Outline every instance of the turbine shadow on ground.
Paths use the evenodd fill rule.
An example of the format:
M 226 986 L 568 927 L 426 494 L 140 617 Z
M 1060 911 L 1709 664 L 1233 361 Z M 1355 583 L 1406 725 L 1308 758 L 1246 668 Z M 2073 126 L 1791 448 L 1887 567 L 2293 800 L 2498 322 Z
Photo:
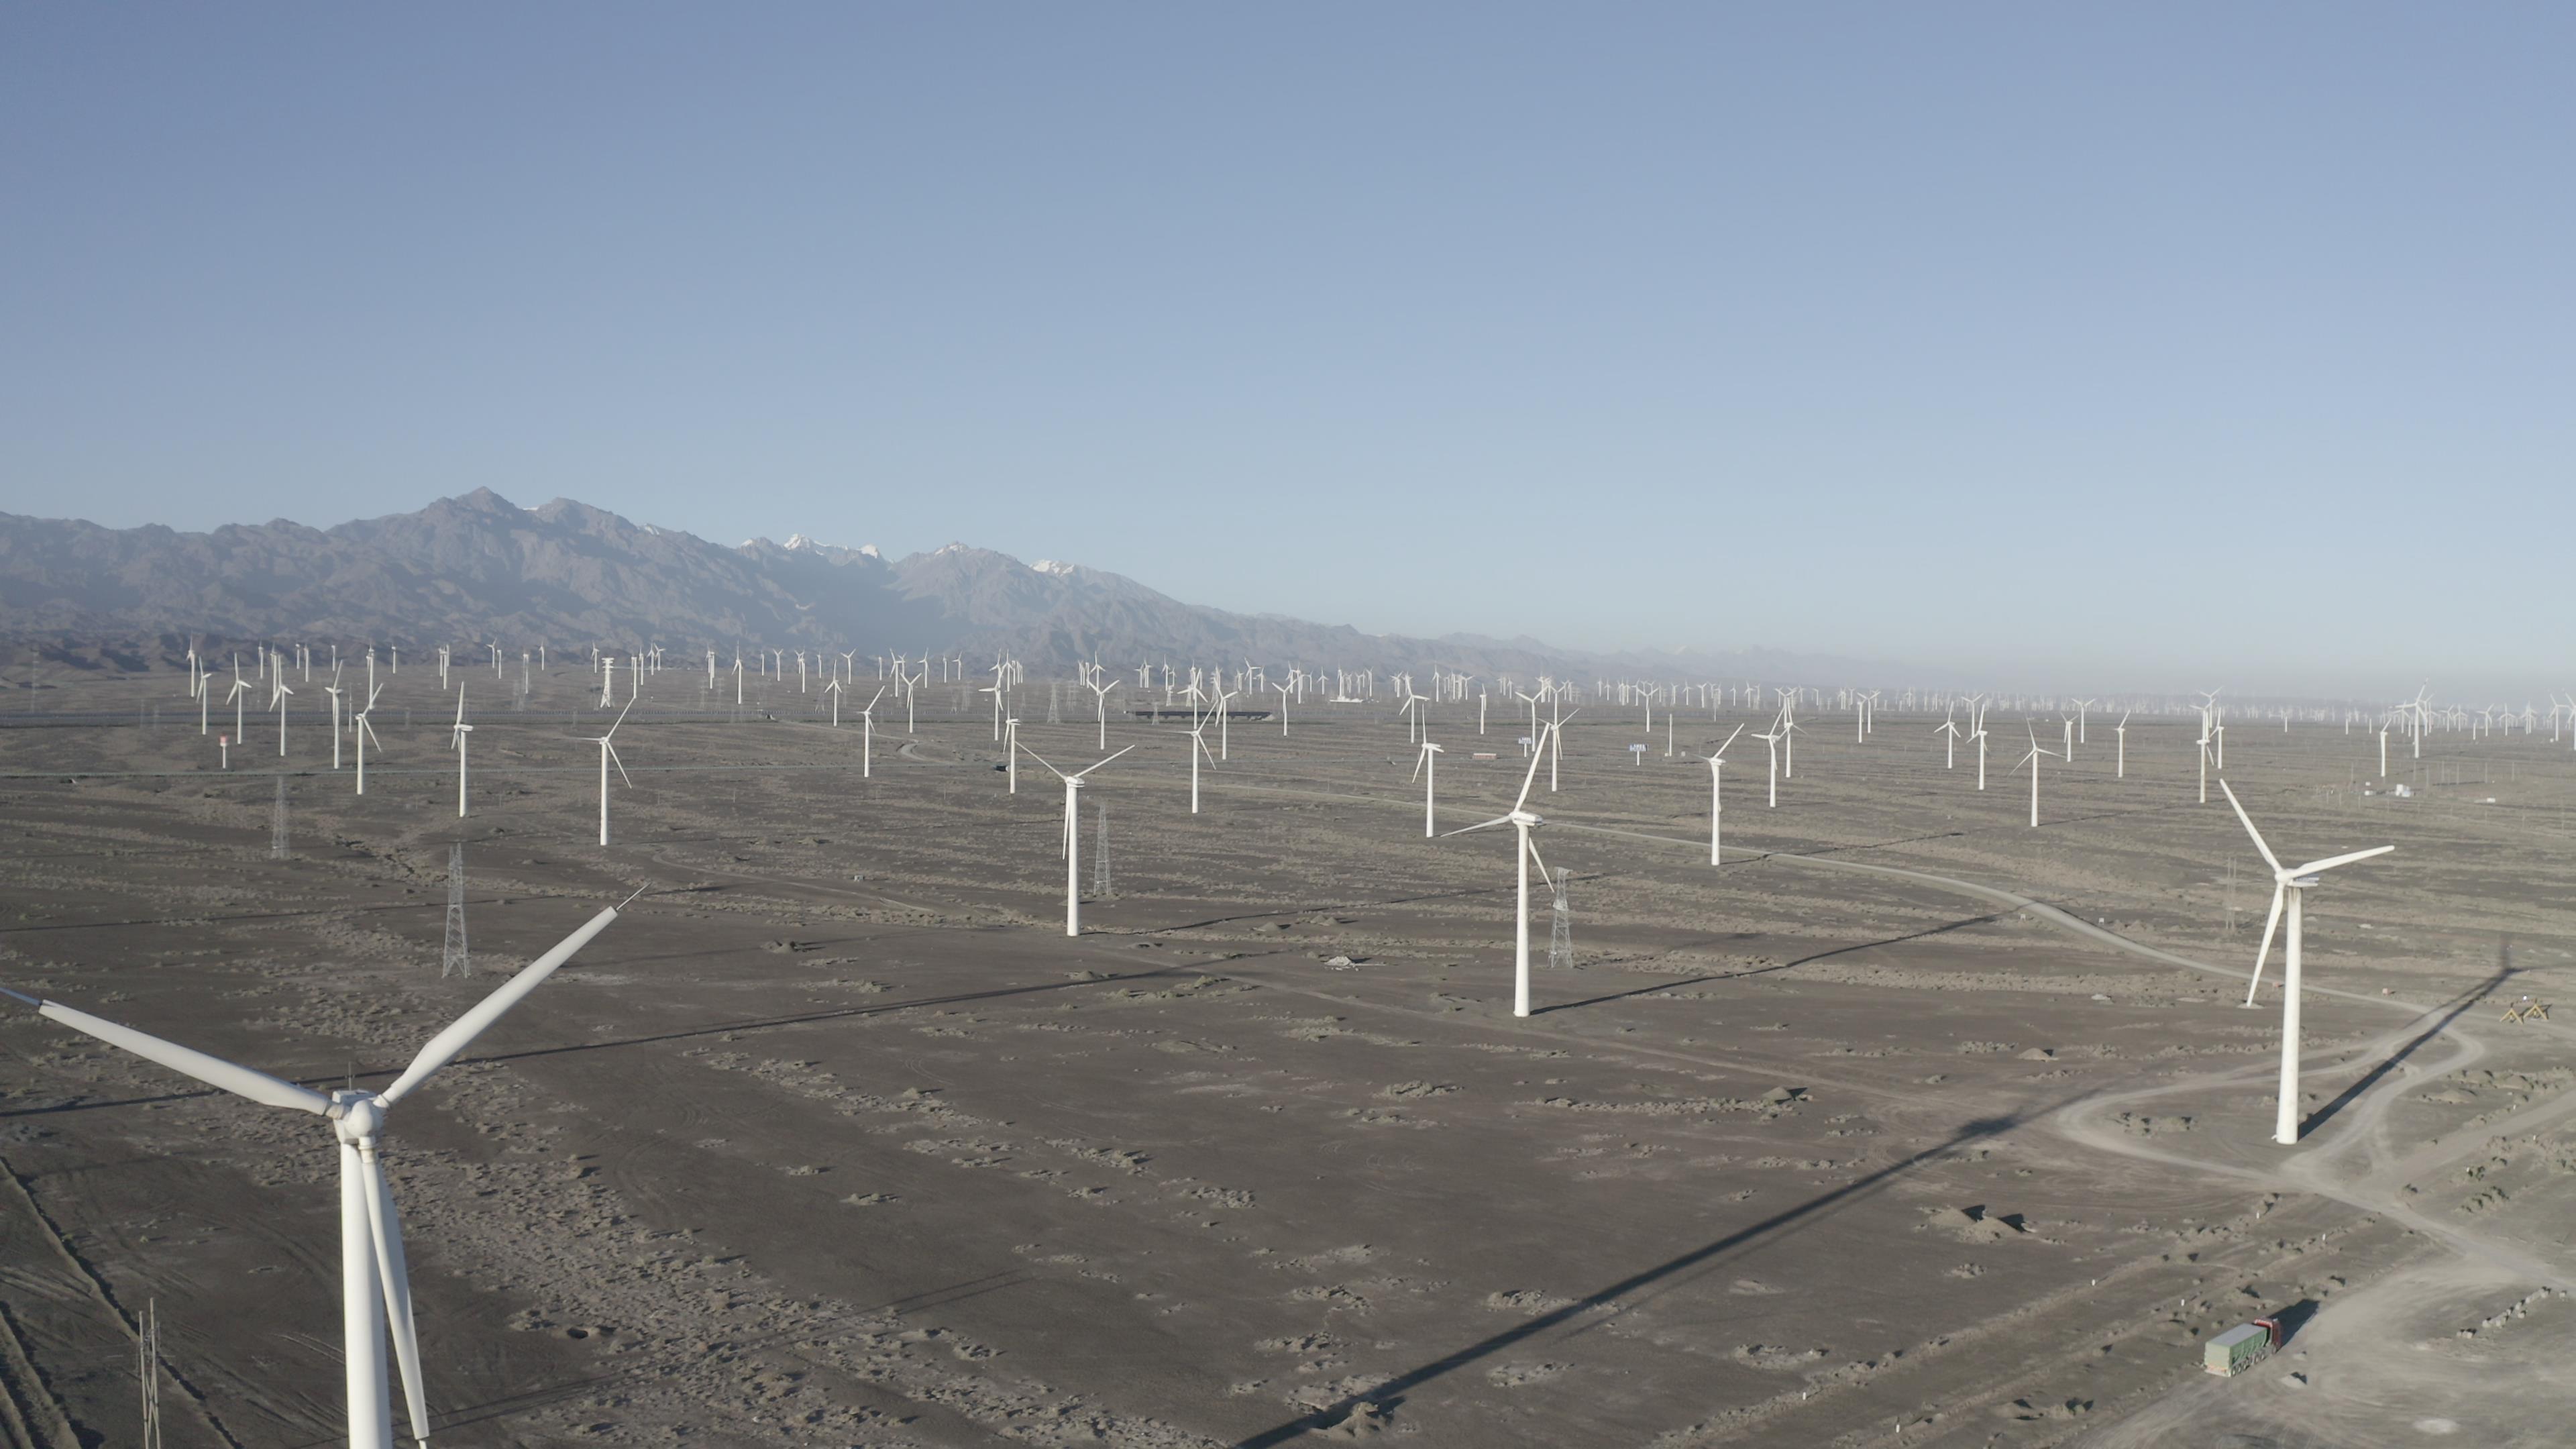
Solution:
M 2509 964 L 2483 980 L 2467 988 L 2445 1004 L 2448 1008 L 2423 1031 L 2389 1054 L 2330 1101 L 2322 1105 L 2303 1120 L 2298 1131 L 2302 1138 L 2325 1125 L 2466 1012 L 2471 1006 L 2518 973 Z
M 1945 1139 L 1837 1188 L 1600 1288 L 1564 1306 L 1539 1315 L 1295 1418 L 1237 1441 L 1232 1449 L 1270 1449 L 1304 1434 L 1336 1425 L 1364 1404 L 1393 1408 L 1405 1393 L 1552 1330 L 1643 1289 L 1664 1286 L 1681 1275 L 1712 1265 L 1720 1256 L 1854 1202 L 1905 1173 L 1974 1142 L 1995 1137 L 2069 1104 L 2070 1098 L 2043 1108 L 1969 1120 Z
M 1536 1016 L 1607 1003 L 1708 982 L 1741 979 L 1783 971 L 1848 954 L 1905 943 L 2001 920 L 2007 912 L 1995 912 L 1893 937 L 1834 948 L 1789 961 L 1739 971 L 1711 973 L 1538 1008 L 1531 1013 Z M 1592 963 L 1597 966 L 1620 965 L 1619 959 Z

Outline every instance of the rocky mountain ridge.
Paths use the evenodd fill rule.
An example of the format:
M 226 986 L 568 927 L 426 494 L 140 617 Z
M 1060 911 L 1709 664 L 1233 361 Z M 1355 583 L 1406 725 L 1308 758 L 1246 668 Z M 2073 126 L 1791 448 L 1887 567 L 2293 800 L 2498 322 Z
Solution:
M 729 547 L 566 499 L 524 509 L 486 488 L 418 510 L 319 529 L 285 520 L 187 534 L 158 525 L 116 530 L 81 521 L 0 514 L 0 636 L 53 651 L 109 649 L 117 658 L 167 659 L 191 646 L 315 640 L 419 648 L 486 641 L 624 650 L 650 644 L 681 652 L 759 648 L 1016 656 L 1041 673 L 1069 673 L 1076 661 L 1254 662 L 1325 668 L 1716 677 L 1824 683 L 1885 676 L 1884 667 L 1764 651 L 1689 657 L 1604 654 L 1466 635 L 1421 639 L 1186 604 L 1121 575 L 1051 559 L 1033 564 L 961 543 L 891 561 L 875 549 L 756 538 Z

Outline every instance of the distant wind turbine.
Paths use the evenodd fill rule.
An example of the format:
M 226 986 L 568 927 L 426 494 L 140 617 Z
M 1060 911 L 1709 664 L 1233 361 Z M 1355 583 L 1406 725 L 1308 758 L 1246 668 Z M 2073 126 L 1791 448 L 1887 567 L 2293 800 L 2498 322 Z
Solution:
M 1065 803 L 1063 849 L 1067 872 L 1066 934 L 1071 937 L 1080 935 L 1079 836 L 1079 792 L 1089 774 L 1135 748 L 1130 745 L 1071 775 L 1067 775 L 1033 751 L 1027 753 L 1065 783 Z
M 467 769 L 469 736 L 475 727 L 465 722 L 465 693 L 460 684 L 457 695 L 457 717 L 452 729 L 452 745 L 458 755 L 458 816 L 464 818 L 467 812 Z
M 1723 753 L 1744 730 L 1740 723 L 1715 752 L 1703 758 L 1712 766 L 1711 851 L 1711 865 L 1721 864 L 1722 779 Z
M 1529 866 L 1537 863 L 1542 879 L 1553 881 L 1535 847 L 1531 832 L 1545 823 L 1542 817 L 1525 809 L 1547 741 L 1543 737 L 1533 757 L 1515 806 L 1503 816 L 1447 833 L 1450 835 L 1469 833 L 1509 823 L 1516 831 L 1516 863 L 1518 887 L 1515 935 L 1514 1016 L 1530 1016 L 1529 965 Z

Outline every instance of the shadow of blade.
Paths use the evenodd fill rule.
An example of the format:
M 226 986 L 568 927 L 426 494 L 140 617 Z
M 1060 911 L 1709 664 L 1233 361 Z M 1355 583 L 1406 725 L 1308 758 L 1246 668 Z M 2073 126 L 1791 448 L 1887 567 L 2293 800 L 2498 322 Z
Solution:
M 2045 1108 L 1968 1121 L 1944 1140 L 1835 1189 L 1600 1288 L 1578 1300 L 1463 1347 L 1443 1357 L 1350 1394 L 1306 1414 L 1236 1442 L 1232 1449 L 1267 1449 L 1314 1430 L 1331 1427 L 1365 1404 L 1384 1405 L 1409 1391 L 1567 1323 L 1641 1289 L 1662 1285 L 1727 1253 L 1779 1233 L 1860 1198 L 1902 1174 L 1974 1142 L 1999 1135 L 2076 1100 L 2071 1096 Z
M 1788 970 L 1840 956 L 1918 940 L 2001 920 L 2007 912 L 1995 912 L 1885 939 L 1858 943 L 1815 953 L 1791 961 L 1739 971 L 1711 973 L 1539 1008 L 1530 1013 L 1535 1016 L 1607 1003 L 1708 982 L 1746 978 Z
M 2414 1036 L 2337 1095 L 2303 1120 L 2298 1131 L 2301 1138 L 2321 1127 L 2364 1094 L 2479 1001 L 2518 972 L 2507 965 L 2489 977 L 2457 994 L 2434 1022 L 2423 1031 Z

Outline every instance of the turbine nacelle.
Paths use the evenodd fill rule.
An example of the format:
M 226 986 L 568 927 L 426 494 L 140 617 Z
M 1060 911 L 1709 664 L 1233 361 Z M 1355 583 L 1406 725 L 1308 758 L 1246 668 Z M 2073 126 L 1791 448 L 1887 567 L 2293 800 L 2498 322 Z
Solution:
M 362 1090 L 342 1090 L 333 1092 L 331 1104 L 323 1114 L 334 1122 L 336 1133 L 341 1141 L 355 1145 L 371 1146 L 383 1129 L 386 1108 L 376 1093 Z

